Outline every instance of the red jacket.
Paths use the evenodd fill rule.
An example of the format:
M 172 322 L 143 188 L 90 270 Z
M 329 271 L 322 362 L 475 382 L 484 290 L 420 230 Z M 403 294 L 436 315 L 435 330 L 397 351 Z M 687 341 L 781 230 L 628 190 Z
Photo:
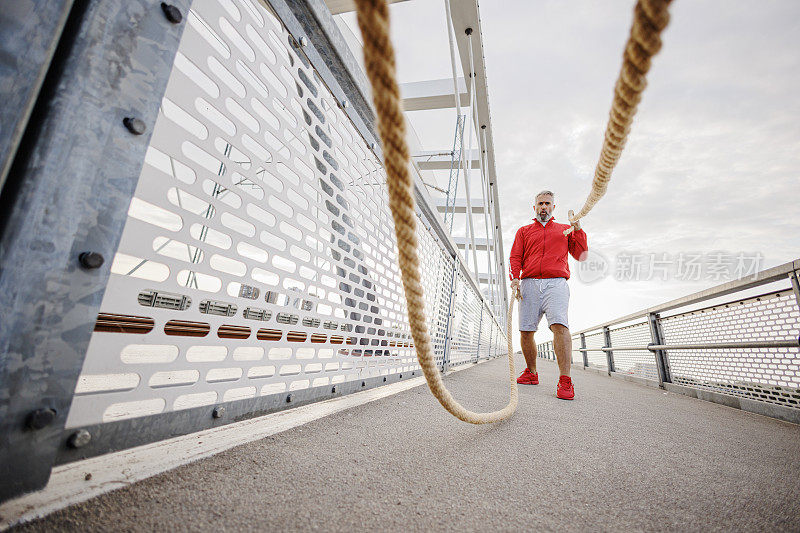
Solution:
M 585 259 L 584 255 L 588 250 L 587 235 L 582 229 L 574 231 L 567 236 L 562 234 L 571 225 L 557 223 L 553 216 L 544 227 L 536 220 L 531 224 L 522 227 L 517 231 L 510 255 L 510 278 L 556 278 L 561 277 L 569 279 L 570 275 L 567 256 L 567 251 L 578 261 Z

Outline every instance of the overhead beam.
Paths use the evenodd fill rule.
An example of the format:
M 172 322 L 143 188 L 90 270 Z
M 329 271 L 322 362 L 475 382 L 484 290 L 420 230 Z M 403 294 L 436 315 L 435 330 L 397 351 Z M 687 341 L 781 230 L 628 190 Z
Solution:
M 471 239 L 464 237 L 454 237 L 453 240 L 457 247 L 464 250 L 467 246 L 471 244 Z M 487 245 L 488 241 L 484 238 L 477 238 L 477 236 L 474 240 L 476 250 L 487 250 Z M 488 248 L 494 250 L 494 243 L 492 242 L 488 244 Z
M 356 9 L 354 0 L 325 0 L 325 4 L 329 9 L 331 13 L 335 15 L 338 14 L 355 11 Z M 406 0 L 387 0 L 390 4 L 394 3 L 408 1 Z
M 414 155 L 413 158 L 421 170 L 450 170 L 452 165 L 452 152 L 448 150 L 442 150 L 440 151 L 424 151 Z M 466 155 L 467 165 L 474 169 L 480 168 L 480 154 L 477 149 L 473 149 L 471 153 Z
M 467 202 L 465 197 L 455 198 L 449 207 L 453 212 L 462 214 L 467 212 Z M 483 214 L 485 208 L 482 197 L 472 202 L 472 214 Z M 439 212 L 443 212 L 448 211 L 447 198 L 439 197 L 434 200 L 436 207 Z
M 497 280 L 494 276 L 495 275 L 491 275 L 488 273 L 480 273 L 477 277 L 479 283 L 486 284 L 494 283 L 498 281 Z
M 404 83 L 400 85 L 400 91 L 403 102 L 403 110 L 408 111 L 413 111 L 455 108 L 455 102 L 452 77 L 443 79 Z M 463 77 L 459 77 L 457 81 L 460 100 L 460 104 L 465 107 L 469 105 L 469 99 L 465 82 Z
M 476 85 L 477 121 L 479 125 L 486 125 L 484 149 L 486 149 L 486 168 L 489 179 L 491 198 L 491 207 L 494 214 L 493 222 L 496 227 L 496 237 L 502 236 L 502 228 L 499 216 L 500 208 L 498 191 L 491 115 L 489 105 L 488 87 L 484 57 L 484 45 L 478 4 L 478 0 L 451 0 L 451 7 L 452 18 L 459 58 L 461 62 L 462 72 L 470 72 L 468 38 L 464 30 L 470 27 L 473 31 L 473 48 L 475 65 Z M 506 269 L 502 238 L 497 238 L 497 256 L 502 262 L 498 267 L 498 271 L 503 273 Z M 503 308 L 508 303 L 508 294 L 506 284 L 501 284 L 501 289 Z M 506 317 L 502 316 L 503 322 Z

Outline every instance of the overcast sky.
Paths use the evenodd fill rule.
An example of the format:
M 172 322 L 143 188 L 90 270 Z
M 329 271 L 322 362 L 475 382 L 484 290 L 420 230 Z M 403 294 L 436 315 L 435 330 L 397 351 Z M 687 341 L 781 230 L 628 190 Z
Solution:
M 661 253 L 674 270 L 679 254 L 723 252 L 753 258 L 759 253 L 761 269 L 800 258 L 800 1 L 674 1 L 661 55 L 656 56 L 631 136 L 607 194 L 583 221 L 591 250 L 606 259 L 608 276 L 588 284 L 575 275 L 578 263 L 572 262 L 570 321 L 572 331 L 726 281 L 727 273 L 708 275 L 704 269 L 699 281 L 682 280 L 671 270 L 666 280 L 618 281 L 619 269 L 631 255 Z M 544 188 L 556 191 L 556 219 L 565 222 L 568 209 L 579 210 L 588 193 L 631 20 L 633 0 L 483 0 L 480 5 L 495 145 L 505 251 L 509 251 L 517 228 L 531 222 L 533 194 Z M 391 6 L 401 82 L 449 77 L 450 73 L 442 1 L 414 0 Z M 441 112 L 440 125 L 411 117 L 426 149 L 446 148 L 451 144 L 455 111 Z M 720 261 L 706 254 L 705 265 Z

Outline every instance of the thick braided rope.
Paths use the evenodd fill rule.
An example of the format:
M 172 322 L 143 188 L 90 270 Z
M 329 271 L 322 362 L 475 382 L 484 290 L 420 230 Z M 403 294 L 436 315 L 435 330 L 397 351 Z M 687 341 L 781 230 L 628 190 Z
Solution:
M 365 67 L 373 89 L 373 99 L 377 114 L 379 133 L 382 140 L 390 208 L 393 215 L 398 246 L 398 257 L 406 298 L 409 320 L 417 356 L 431 392 L 445 409 L 462 421 L 476 424 L 493 423 L 509 417 L 516 408 L 518 401 L 511 337 L 511 314 L 513 310 L 514 297 L 509 305 L 508 328 L 508 351 L 511 391 L 510 402 L 502 410 L 486 413 L 478 413 L 467 410 L 456 401 L 445 387 L 435 362 L 425 317 L 423 291 L 420 281 L 420 275 L 412 179 L 409 170 L 409 156 L 406 140 L 405 123 L 401 108 L 399 90 L 396 80 L 394 52 L 389 33 L 388 7 L 385 0 L 356 0 L 358 20 L 364 43 Z
M 574 222 L 585 216 L 605 194 L 613 171 L 622 153 L 643 92 L 647 84 L 646 75 L 650 68 L 652 57 L 658 53 L 662 45 L 660 35 L 669 22 L 668 7 L 672 0 L 638 0 L 634 10 L 634 17 L 629 38 L 624 51 L 623 62 L 614 90 L 614 96 L 600 157 L 596 167 L 591 191 L 584 205 L 576 216 L 569 213 L 569 222 Z M 569 227 L 564 233 L 566 235 L 574 229 Z

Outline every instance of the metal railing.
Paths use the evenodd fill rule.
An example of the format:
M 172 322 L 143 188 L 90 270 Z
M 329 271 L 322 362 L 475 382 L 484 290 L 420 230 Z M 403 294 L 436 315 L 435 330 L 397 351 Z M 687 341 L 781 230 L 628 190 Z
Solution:
M 573 334 L 572 364 L 605 371 L 610 375 L 633 377 L 662 387 L 712 399 L 800 423 L 800 287 L 797 282 L 800 259 L 758 273 L 751 278 L 731 282 L 606 322 Z M 736 294 L 779 281 L 786 287 L 736 299 Z M 552 341 L 537 346 L 540 358 L 555 359 Z M 725 299 L 705 306 L 707 301 Z
M 130 2 L 111 23 L 103 17 L 102 2 L 71 22 L 69 34 L 81 32 L 77 45 L 65 52 L 64 85 L 71 90 L 95 85 L 104 91 L 97 107 L 80 93 L 62 102 L 82 102 L 86 122 L 114 132 L 100 142 L 94 134 L 42 146 L 41 162 L 25 176 L 27 190 L 71 205 L 46 208 L 48 221 L 28 220 L 22 196 L 3 245 L 2 295 L 18 294 L 30 305 L 4 304 L 3 342 L 11 346 L 0 371 L 0 479 L 0 500 L 44 485 L 52 465 L 206 429 L 229 422 L 420 376 L 407 319 L 381 155 L 361 75 L 352 70 L 356 63 L 336 35 L 336 26 L 322 3 L 197 0 L 162 9 L 158 4 Z M 427 315 L 436 358 L 442 370 L 506 354 L 505 317 L 497 317 L 422 187 L 417 186 L 418 234 Z M 6 251 L 53 250 L 51 263 L 36 262 L 12 270 Z M 117 52 L 131 55 L 104 69 L 106 37 L 119 29 L 129 40 Z M 55 113 L 47 133 L 71 134 L 77 111 L 69 106 L 66 118 Z M 133 80 L 133 88 L 114 79 L 80 79 L 86 65 L 95 65 L 100 76 L 126 69 L 120 77 Z M 124 90 L 140 96 L 139 111 L 109 118 L 106 107 L 134 108 Z M 58 180 L 33 174 L 46 167 L 63 171 Z M 71 159 L 53 150 L 53 145 L 81 152 Z M 159 71 L 146 72 L 156 54 Z

